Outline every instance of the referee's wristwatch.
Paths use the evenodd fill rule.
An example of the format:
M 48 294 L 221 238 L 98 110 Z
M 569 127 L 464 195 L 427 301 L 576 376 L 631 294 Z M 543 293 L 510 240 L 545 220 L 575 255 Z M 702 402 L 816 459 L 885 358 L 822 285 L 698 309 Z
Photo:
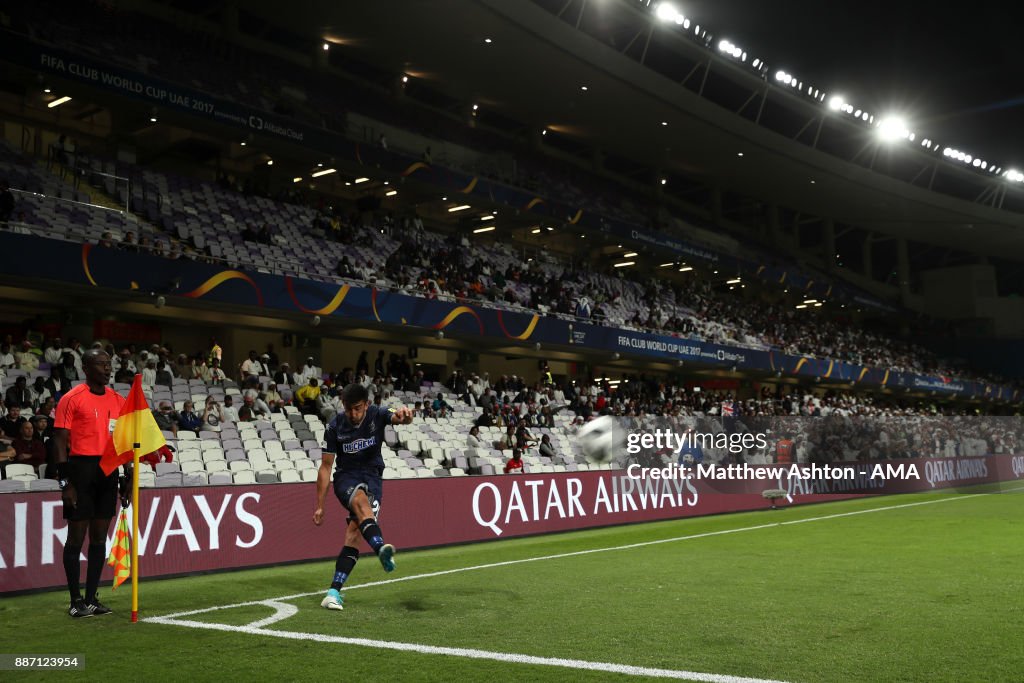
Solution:
M 58 479 L 57 481 L 59 488 L 61 491 L 65 490 L 65 489 L 69 483 L 70 482 L 66 479 Z

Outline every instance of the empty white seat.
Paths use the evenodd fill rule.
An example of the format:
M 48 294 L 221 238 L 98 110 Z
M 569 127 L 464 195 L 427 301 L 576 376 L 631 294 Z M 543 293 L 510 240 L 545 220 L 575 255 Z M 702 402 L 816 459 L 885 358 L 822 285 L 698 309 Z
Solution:
M 202 458 L 204 461 L 214 459 L 225 459 L 225 455 L 223 450 L 219 449 L 211 449 L 213 448 L 202 451 Z
M 223 461 L 225 458 L 223 452 L 210 450 L 202 453 L 202 460 L 208 463 L 212 461 Z
M 14 463 L 6 465 L 6 479 L 19 479 L 26 478 L 37 479 L 36 471 L 32 465 L 24 464 L 12 464 Z
M 235 484 L 252 484 L 256 483 L 256 474 L 251 470 L 235 471 L 233 475 L 233 480 Z
M 201 460 L 189 460 L 191 461 L 180 462 L 181 471 L 184 474 L 205 471 L 203 464 Z
M 303 482 L 313 482 L 317 481 L 318 472 L 317 469 L 307 469 L 300 472 L 301 478 Z
M 243 471 L 252 469 L 252 465 L 249 461 L 243 460 L 235 460 L 237 461 L 232 461 L 228 464 L 230 471 L 235 472 Z
M 228 465 L 226 461 L 220 460 L 213 460 L 205 463 L 205 469 L 208 473 L 219 472 L 224 472 L 228 471 Z
M 296 470 L 284 470 L 279 472 L 279 478 L 282 483 L 293 483 L 302 481 L 302 474 Z
M 184 451 L 179 451 L 176 455 L 176 460 L 183 465 L 187 462 L 193 461 L 202 462 L 202 456 L 200 451 L 196 450 L 186 450 Z
M 265 468 L 263 467 L 269 468 L 269 460 L 264 451 L 252 451 L 247 454 L 249 462 L 250 462 L 256 470 Z
M 208 474 L 204 471 L 183 474 L 183 486 L 204 486 L 208 484 Z

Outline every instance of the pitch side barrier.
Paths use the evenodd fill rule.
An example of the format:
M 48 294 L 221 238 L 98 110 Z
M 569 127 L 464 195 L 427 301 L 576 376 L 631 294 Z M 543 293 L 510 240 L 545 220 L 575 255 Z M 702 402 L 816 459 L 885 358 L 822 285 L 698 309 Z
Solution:
M 381 518 L 390 542 L 404 549 L 483 541 L 622 524 L 763 509 L 770 505 L 763 492 L 774 488 L 783 492 L 780 505 L 793 505 L 888 494 L 948 489 L 1024 479 L 1024 456 L 1001 455 L 969 458 L 936 458 L 878 462 L 891 476 L 838 483 L 832 479 L 773 479 L 752 477 L 728 479 L 634 477 L 626 469 L 569 473 L 480 476 L 386 481 Z M 146 489 L 140 494 L 140 565 L 143 578 L 261 566 L 334 557 L 344 513 L 330 499 L 325 524 L 316 528 L 312 522 L 315 483 Z M 63 587 L 62 548 L 67 531 L 57 491 L 0 494 L 0 594 Z M 910 464 L 915 466 L 920 478 L 907 475 Z M 758 465 L 753 470 L 764 473 L 770 466 Z M 874 467 L 850 462 L 849 467 Z M 103 580 L 111 580 L 109 566 Z

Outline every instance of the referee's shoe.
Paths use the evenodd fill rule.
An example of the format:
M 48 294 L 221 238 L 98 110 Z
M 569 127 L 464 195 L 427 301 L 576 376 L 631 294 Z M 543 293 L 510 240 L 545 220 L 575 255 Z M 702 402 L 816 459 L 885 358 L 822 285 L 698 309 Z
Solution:
M 94 616 L 99 616 L 111 614 L 112 610 L 100 602 L 97 595 L 90 601 L 86 604 L 92 609 Z
M 69 608 L 68 613 L 72 618 L 83 618 L 95 616 L 95 606 L 85 602 L 81 597 L 72 601 Z

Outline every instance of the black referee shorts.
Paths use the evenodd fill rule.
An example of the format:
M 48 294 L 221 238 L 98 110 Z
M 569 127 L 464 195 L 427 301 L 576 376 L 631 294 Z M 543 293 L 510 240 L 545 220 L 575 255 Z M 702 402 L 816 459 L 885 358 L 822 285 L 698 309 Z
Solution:
M 75 487 L 77 495 L 77 507 L 73 508 L 66 504 L 64 505 L 63 518 L 70 521 L 85 521 L 93 519 L 111 519 L 116 511 L 118 491 L 118 475 L 116 471 L 108 477 L 100 467 L 100 456 L 69 456 L 67 466 L 68 482 Z

